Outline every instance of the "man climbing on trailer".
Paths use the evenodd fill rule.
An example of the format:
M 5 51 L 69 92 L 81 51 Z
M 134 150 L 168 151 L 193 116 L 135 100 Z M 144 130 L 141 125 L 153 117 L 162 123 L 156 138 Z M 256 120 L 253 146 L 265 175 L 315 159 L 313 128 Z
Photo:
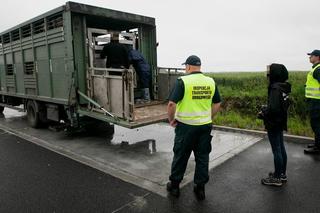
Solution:
M 128 55 L 130 63 L 132 64 L 135 70 L 139 77 L 140 81 L 140 85 L 142 92 L 142 101 L 145 102 L 150 102 L 150 95 L 149 86 L 151 79 L 151 72 L 149 64 L 147 62 L 141 53 L 141 52 L 136 49 L 130 48 Z
M 105 45 L 100 55 L 101 59 L 107 58 L 106 63 L 106 68 L 119 68 L 123 69 L 124 68 L 128 69 L 129 68 L 129 64 L 128 53 L 126 47 L 122 44 L 119 43 L 119 34 L 117 33 L 113 33 L 111 37 L 111 42 Z

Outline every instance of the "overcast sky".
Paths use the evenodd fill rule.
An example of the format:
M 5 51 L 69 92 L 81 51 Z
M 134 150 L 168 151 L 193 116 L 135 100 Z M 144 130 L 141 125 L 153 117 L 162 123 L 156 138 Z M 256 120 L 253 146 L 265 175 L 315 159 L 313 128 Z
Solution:
M 320 0 L 314 0 L 234 0 L 200 0 L 196 1 L 182 0 L 163 0 L 159 1 L 149 0 L 82 0 L 77 2 L 149 16 L 156 18 L 158 47 L 158 66 L 167 67 L 180 67 L 185 58 L 191 54 L 196 54 L 202 59 L 203 71 L 209 72 L 236 71 L 264 71 L 267 64 L 275 62 L 285 64 L 289 70 L 308 70 L 310 66 L 306 53 L 316 49 L 320 49 L 320 37 L 319 16 Z M 1 0 L 3 2 L 0 17 L 0 32 L 5 30 L 66 3 L 62 0 L 49 1 L 45 0 L 7 1 Z

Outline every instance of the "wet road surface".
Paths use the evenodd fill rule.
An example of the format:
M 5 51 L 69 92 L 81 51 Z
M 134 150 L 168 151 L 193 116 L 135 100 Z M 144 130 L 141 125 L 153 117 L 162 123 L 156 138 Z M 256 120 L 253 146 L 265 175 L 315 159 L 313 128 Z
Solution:
M 0 212 L 100 212 L 111 212 L 138 198 L 142 199 L 149 194 L 149 192 L 133 185 L 124 182 L 118 179 L 65 157 L 50 151 L 26 141 L 13 135 L 0 133 L 0 167 L 1 171 L 0 176 L 1 185 L 0 190 Z
M 320 212 L 319 196 L 320 156 L 303 155 L 303 144 L 287 143 L 288 157 L 288 183 L 281 188 L 269 187 L 260 184 L 260 178 L 272 170 L 272 156 L 269 144 L 264 140 L 258 143 L 231 159 L 210 171 L 211 179 L 206 187 L 207 199 L 199 203 L 195 198 L 192 191 L 193 184 L 189 183 L 181 189 L 181 197 L 177 199 L 169 196 L 166 198 L 116 178 L 22 139 L 11 134 L 0 131 L 0 179 L 1 183 L 0 190 L 0 212 L 132 212 Z
M 49 129 L 35 129 L 28 126 L 24 114 L 5 108 L 5 118 L 0 119 L 0 127 L 18 136 L 51 150 L 121 179 L 139 186 L 165 197 L 167 193 L 164 187 L 168 179 L 173 155 L 172 151 L 174 136 L 174 129 L 165 123 L 161 123 L 147 126 L 135 129 L 127 129 L 116 125 L 113 137 L 100 136 L 84 133 L 71 136 L 62 131 L 56 132 Z M 218 131 L 212 131 L 213 137 L 212 144 L 213 150 L 210 155 L 210 168 L 213 168 L 250 146 L 262 139 L 262 137 L 237 133 Z M 190 159 L 182 185 L 184 186 L 193 180 L 193 173 L 195 164 L 193 154 Z
M 149 212 L 300 212 L 320 212 L 320 185 L 319 181 L 320 171 L 320 156 L 303 155 L 304 144 L 294 143 L 286 143 L 288 155 L 288 183 L 280 188 L 264 186 L 260 184 L 260 179 L 272 171 L 273 165 L 272 153 L 268 141 L 264 139 L 240 153 L 236 154 L 230 159 L 210 170 L 210 180 L 206 187 L 207 200 L 200 202 L 196 201 L 192 191 L 194 185 L 189 181 L 181 188 L 181 196 L 177 199 L 148 190 L 138 184 L 147 184 L 138 179 L 132 185 L 126 178 L 113 176 L 108 173 L 95 169 L 80 162 L 71 159 L 67 153 L 56 154 L 57 150 L 51 151 L 0 129 L 0 212 Z M 145 159 L 155 151 L 151 141 L 142 146 L 148 150 Z M 26 133 L 34 132 L 20 123 L 14 126 Z M 127 155 L 129 151 L 120 149 L 121 143 L 113 151 Z M 50 138 L 52 134 L 43 129 L 44 136 Z M 14 120 L 5 120 L 7 126 L 13 125 Z M 92 141 L 93 146 L 101 147 L 98 142 Z M 71 142 L 79 139 L 69 139 L 70 143 L 78 147 L 83 145 L 75 145 Z M 135 145 L 135 150 L 140 150 L 139 145 Z M 137 151 L 130 151 L 132 155 Z M 159 173 L 166 172 L 160 169 Z

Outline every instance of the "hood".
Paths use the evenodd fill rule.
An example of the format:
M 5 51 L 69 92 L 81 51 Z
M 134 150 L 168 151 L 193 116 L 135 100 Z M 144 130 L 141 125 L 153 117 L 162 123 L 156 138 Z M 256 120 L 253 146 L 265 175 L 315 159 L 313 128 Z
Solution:
M 287 79 L 288 81 L 288 72 L 286 68 L 283 64 L 278 64 L 274 63 L 270 65 L 269 80 L 271 85 L 272 84 L 278 82 L 284 83 Z

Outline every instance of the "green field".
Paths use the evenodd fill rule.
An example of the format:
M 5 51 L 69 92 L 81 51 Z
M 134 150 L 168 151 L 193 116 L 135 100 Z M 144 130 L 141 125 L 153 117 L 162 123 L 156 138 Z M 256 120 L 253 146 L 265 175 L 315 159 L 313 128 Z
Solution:
M 262 104 L 266 104 L 267 98 L 267 80 L 265 72 L 229 72 L 227 73 L 206 73 L 206 75 L 213 77 L 218 87 L 223 100 L 222 109 L 215 119 L 214 124 L 240 128 L 260 130 L 264 130 L 263 122 L 255 117 Z M 309 123 L 308 114 L 306 110 L 307 106 L 304 97 L 304 86 L 306 79 L 307 72 L 295 72 L 289 71 L 289 81 L 292 86 L 292 92 L 290 98 L 292 102 L 289 109 L 288 132 L 290 134 L 313 137 L 313 133 Z

